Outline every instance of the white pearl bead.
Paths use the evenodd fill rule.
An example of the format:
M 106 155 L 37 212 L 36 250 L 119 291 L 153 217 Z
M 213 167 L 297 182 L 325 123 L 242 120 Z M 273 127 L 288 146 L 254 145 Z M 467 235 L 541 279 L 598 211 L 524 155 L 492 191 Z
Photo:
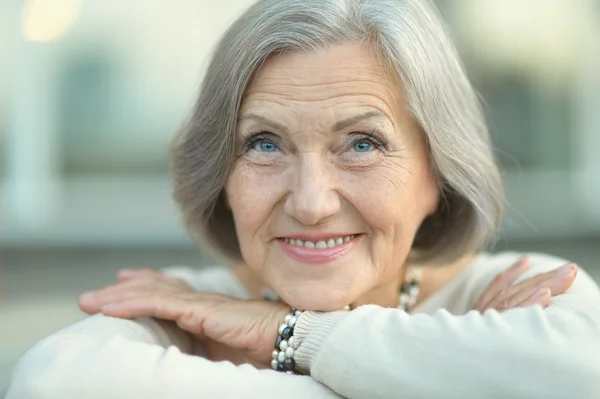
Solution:
M 273 350 L 272 355 L 272 359 L 277 359 L 278 357 L 278 355 L 279 351 L 275 350 Z
M 279 327 L 279 331 L 278 329 L 280 335 L 282 334 L 284 329 L 288 327 L 288 325 L 287 324 L 283 324 Z
M 276 359 L 280 362 L 278 363 L 283 363 L 285 361 L 286 357 L 286 355 L 284 351 L 280 351 L 282 352 L 279 352 L 278 359 Z
M 278 361 L 274 359 L 273 361 L 272 359 L 271 366 L 273 369 L 277 369 L 279 361 L 278 363 Z
M 281 351 L 285 351 L 286 350 L 288 346 L 288 342 L 286 340 L 282 340 L 280 343 L 280 347 Z
M 352 310 L 351 309 L 350 305 L 345 305 L 343 309 L 343 310 L 348 311 Z
M 285 323 L 288 324 L 290 319 L 293 317 L 291 314 L 289 314 L 285 316 Z
M 296 310 L 294 316 L 299 317 L 302 313 L 302 311 Z
M 295 337 L 293 336 L 288 339 L 288 346 L 294 348 L 294 349 L 296 348 L 295 343 L 296 345 L 295 341 Z
M 293 327 L 295 324 L 297 320 L 297 317 L 291 317 L 289 321 L 288 322 L 288 326 Z
M 287 358 L 292 358 L 294 354 L 294 349 L 292 347 L 288 347 L 285 351 L 285 354 Z

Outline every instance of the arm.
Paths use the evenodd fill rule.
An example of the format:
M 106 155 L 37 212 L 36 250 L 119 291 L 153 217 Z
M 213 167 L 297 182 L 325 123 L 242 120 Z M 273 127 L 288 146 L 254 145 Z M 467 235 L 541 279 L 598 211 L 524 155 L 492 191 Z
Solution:
M 482 315 L 475 311 L 457 317 L 441 309 L 431 315 L 420 314 L 412 316 L 395 309 L 385 309 L 375 306 L 364 306 L 350 313 L 338 312 L 328 314 L 305 312 L 296 323 L 295 335 L 301 347 L 295 352 L 298 366 L 310 371 L 311 376 L 347 398 L 365 398 L 403 396 L 407 397 L 482 398 L 530 397 L 563 398 L 600 398 L 600 362 L 596 359 L 600 349 L 600 295 L 597 287 L 589 277 L 580 271 L 576 282 L 567 294 L 553 298 L 550 307 L 544 310 L 539 306 L 509 310 L 501 314 L 491 309 Z M 543 269 L 534 265 L 529 273 L 538 273 Z
M 337 396 L 327 388 L 309 377 L 291 376 L 269 370 L 260 370 L 248 365 L 236 366 L 228 362 L 213 362 L 197 356 L 190 355 L 194 350 L 191 337 L 176 327 L 174 323 L 162 321 L 146 317 L 130 320 L 94 315 L 50 336 L 39 342 L 22 357 L 13 372 L 12 380 L 6 398 L 10 399 L 117 398 L 179 398 L 200 397 L 208 398 L 241 397 L 280 398 L 283 391 L 286 398 L 332 398 Z

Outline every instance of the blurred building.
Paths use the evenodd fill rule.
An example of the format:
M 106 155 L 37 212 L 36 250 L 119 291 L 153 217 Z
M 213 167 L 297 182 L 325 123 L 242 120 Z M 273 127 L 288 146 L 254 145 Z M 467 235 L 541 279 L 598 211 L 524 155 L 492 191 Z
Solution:
M 183 0 L 168 4 L 157 1 L 141 2 L 61 0 L 34 0 L 23 2 L 5 2 L 0 5 L 3 44 L 1 48 L 0 117 L 2 168 L 2 238 L 4 246 L 104 244 L 188 243 L 169 198 L 167 143 L 190 106 L 213 45 L 226 26 L 252 1 L 248 0 L 200 1 Z M 506 237 L 559 237 L 600 233 L 600 157 L 596 156 L 600 147 L 600 4 L 594 0 L 441 0 L 437 3 L 448 21 L 472 80 L 485 100 L 497 154 L 506 171 L 509 205 L 504 229 Z

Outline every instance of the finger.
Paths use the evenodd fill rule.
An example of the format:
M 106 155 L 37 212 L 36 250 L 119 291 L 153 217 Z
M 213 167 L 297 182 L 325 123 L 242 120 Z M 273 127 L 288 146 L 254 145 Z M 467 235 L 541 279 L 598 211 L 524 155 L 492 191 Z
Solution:
M 570 267 L 574 265 L 568 264 L 569 267 L 560 268 L 548 273 L 543 274 L 526 280 L 509 288 L 485 306 L 482 311 L 491 308 L 499 310 L 504 310 L 512 308 L 531 297 L 537 291 L 544 288 L 548 288 L 552 296 L 562 294 L 571 286 L 575 279 L 576 275 L 576 268 Z
M 546 308 L 551 300 L 552 294 L 550 288 L 546 287 L 539 289 L 526 299 L 515 306 L 520 308 L 524 307 L 528 307 L 536 305 L 540 305 L 544 308 Z
M 131 289 L 126 287 L 119 287 L 108 292 L 98 291 L 93 291 L 85 293 L 79 296 L 78 301 L 78 305 L 81 310 L 88 314 L 94 314 L 100 312 L 102 307 L 110 303 L 123 301 L 141 296 L 148 293 L 146 292 L 148 291 Z
M 102 306 L 101 310 L 105 315 L 123 318 L 133 318 L 146 316 L 159 318 L 167 320 L 175 320 L 185 312 L 185 305 L 182 300 L 176 297 L 168 297 L 165 295 L 153 294 L 112 303 Z
M 126 269 L 122 269 L 117 272 L 117 277 L 118 281 L 125 281 L 136 278 L 161 275 L 164 274 L 152 268 L 145 267 L 146 268 Z
M 134 279 L 108 286 L 102 289 L 85 293 L 79 296 L 78 303 L 81 310 L 89 314 L 94 314 L 99 312 L 101 307 L 109 303 L 122 301 L 158 292 L 176 292 L 182 288 L 163 279 L 150 277 L 144 277 L 146 278 Z
M 202 314 L 202 302 L 197 300 L 191 301 L 186 298 L 162 295 L 153 295 L 109 304 L 102 307 L 102 313 L 107 316 L 129 319 L 141 317 L 152 317 L 164 320 L 174 321 L 178 324 L 185 323 L 185 330 L 193 334 L 198 338 L 203 335 L 203 330 L 204 318 Z
M 538 275 L 523 281 L 511 287 L 498 297 L 499 300 L 514 296 L 517 292 L 522 292 L 526 293 L 524 297 L 521 300 L 531 295 L 536 290 L 545 287 L 550 288 L 552 295 L 558 295 L 565 292 L 572 284 L 576 276 L 577 268 L 575 264 L 569 263 L 552 271 Z
M 509 268 L 496 276 L 496 277 L 476 302 L 472 309 L 480 310 L 480 311 L 486 308 L 488 304 L 504 290 L 512 285 L 519 275 L 528 270 L 531 264 L 530 260 L 527 256 L 523 256 L 514 264 Z

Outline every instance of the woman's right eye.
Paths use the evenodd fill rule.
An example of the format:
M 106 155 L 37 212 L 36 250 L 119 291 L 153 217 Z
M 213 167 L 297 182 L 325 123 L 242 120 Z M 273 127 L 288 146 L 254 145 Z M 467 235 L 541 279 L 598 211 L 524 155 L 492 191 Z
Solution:
M 244 145 L 244 152 L 247 152 L 251 150 L 262 153 L 269 153 L 276 152 L 279 150 L 274 138 L 267 136 L 263 135 L 260 135 L 249 138 Z
M 277 151 L 277 149 L 276 145 L 272 142 L 268 140 L 261 140 L 261 141 L 254 143 L 253 148 L 254 150 L 262 152 L 273 152 Z

